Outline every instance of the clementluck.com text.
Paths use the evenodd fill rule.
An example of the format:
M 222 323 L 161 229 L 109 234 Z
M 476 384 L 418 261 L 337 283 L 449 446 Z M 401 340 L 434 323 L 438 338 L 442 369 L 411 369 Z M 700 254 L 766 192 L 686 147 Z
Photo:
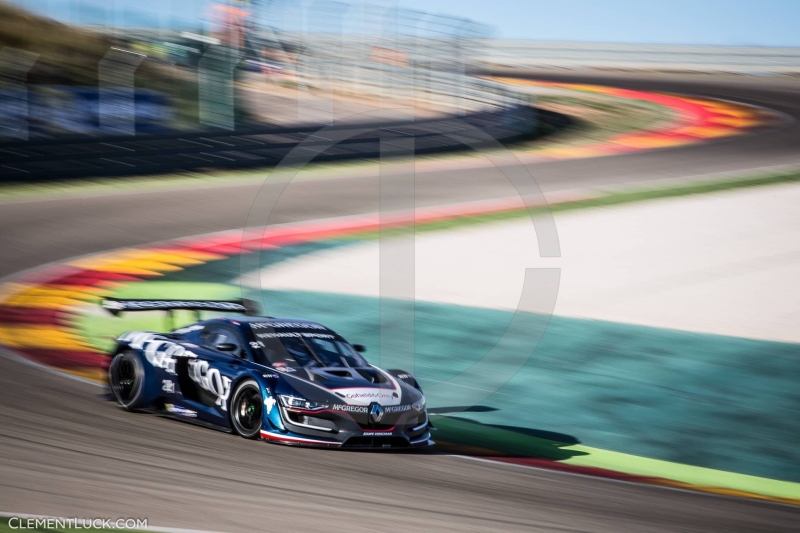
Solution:
M 8 525 L 9 529 L 18 530 L 41 530 L 52 529 L 56 530 L 73 529 L 79 530 L 84 529 L 107 529 L 130 530 L 144 530 L 148 528 L 148 520 L 136 518 L 121 518 L 117 519 L 101 518 L 68 518 L 46 517 L 27 517 L 22 516 L 8 518 Z

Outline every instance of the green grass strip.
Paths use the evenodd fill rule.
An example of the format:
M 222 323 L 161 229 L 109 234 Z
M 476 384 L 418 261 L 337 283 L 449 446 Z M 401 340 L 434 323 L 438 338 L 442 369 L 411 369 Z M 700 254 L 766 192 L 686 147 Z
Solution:
M 549 212 L 553 213 L 626 204 L 631 203 L 726 191 L 753 187 L 800 182 L 800 172 L 788 172 L 747 178 L 730 178 L 721 180 L 685 183 L 668 187 L 615 192 L 586 199 L 552 204 L 548 206 L 512 209 L 501 212 L 460 217 L 444 220 L 369 232 L 355 234 L 340 238 L 346 240 L 365 240 L 399 236 L 411 233 L 447 230 L 472 225 L 499 222 L 531 216 L 536 216 Z
M 775 174 L 746 178 L 738 178 L 699 182 L 668 187 L 624 192 L 617 192 L 595 198 L 560 204 L 554 204 L 549 208 L 555 212 L 595 207 L 601 207 L 643 201 L 718 192 L 758 186 L 763 186 L 800 181 L 800 172 L 794 172 Z
M 636 476 L 663 478 L 702 487 L 711 487 L 758 494 L 771 497 L 800 500 L 800 483 L 782 481 L 654 459 L 540 438 L 509 430 L 488 426 L 449 416 L 433 416 L 432 421 L 437 429 L 432 438 L 450 443 L 494 450 L 510 456 L 533 457 L 552 460 L 571 465 L 604 469 Z

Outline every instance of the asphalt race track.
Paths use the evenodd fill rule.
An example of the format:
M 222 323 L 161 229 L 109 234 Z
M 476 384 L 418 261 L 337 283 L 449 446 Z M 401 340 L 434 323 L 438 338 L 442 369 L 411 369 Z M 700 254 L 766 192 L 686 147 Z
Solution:
M 147 517 L 151 525 L 225 531 L 317 531 L 336 528 L 354 532 L 396 528 L 408 531 L 589 531 L 620 532 L 795 531 L 800 520 L 800 508 L 504 465 L 433 453 L 372 453 L 297 449 L 259 443 L 157 417 L 127 413 L 101 398 L 104 389 L 57 375 L 4 356 L 0 360 L 0 511 L 65 516 Z M 84 254 L 194 234 L 243 227 L 258 186 L 237 186 L 43 200 L 0 204 L 0 276 Z M 695 175 L 800 162 L 800 122 L 777 130 L 720 142 L 616 157 L 539 164 L 528 168 L 544 191 L 553 191 Z M 589 79 L 584 75 L 573 80 L 725 98 L 768 107 L 800 118 L 800 82 L 745 78 L 718 79 L 711 76 Z M 294 182 L 284 191 L 273 222 L 319 218 L 378 211 L 378 177 L 333 180 Z M 418 206 L 513 196 L 516 192 L 496 168 L 417 173 L 416 194 Z

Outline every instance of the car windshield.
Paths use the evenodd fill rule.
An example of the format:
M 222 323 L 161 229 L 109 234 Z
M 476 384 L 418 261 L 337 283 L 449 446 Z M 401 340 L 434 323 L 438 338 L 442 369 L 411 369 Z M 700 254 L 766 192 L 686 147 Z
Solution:
M 257 360 L 260 364 L 277 367 L 285 366 L 290 367 L 360 367 L 368 364 L 353 347 L 337 334 L 321 326 L 312 323 L 313 328 L 286 328 L 278 327 L 270 328 L 271 324 L 266 323 L 261 328 L 253 326 L 253 332 L 257 341 L 258 347 L 255 351 Z

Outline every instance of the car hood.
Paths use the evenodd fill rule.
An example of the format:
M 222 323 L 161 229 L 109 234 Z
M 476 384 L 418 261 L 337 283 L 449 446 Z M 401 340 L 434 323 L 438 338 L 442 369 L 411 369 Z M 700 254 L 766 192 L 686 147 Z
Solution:
M 348 368 L 336 367 L 334 368 L 299 368 L 292 372 L 281 371 L 287 385 L 289 385 L 305 398 L 313 400 L 330 401 L 352 405 L 362 405 L 367 406 L 373 403 L 389 406 L 412 403 L 421 399 L 422 395 L 418 390 L 393 376 L 389 373 L 375 367 L 364 367 Z

